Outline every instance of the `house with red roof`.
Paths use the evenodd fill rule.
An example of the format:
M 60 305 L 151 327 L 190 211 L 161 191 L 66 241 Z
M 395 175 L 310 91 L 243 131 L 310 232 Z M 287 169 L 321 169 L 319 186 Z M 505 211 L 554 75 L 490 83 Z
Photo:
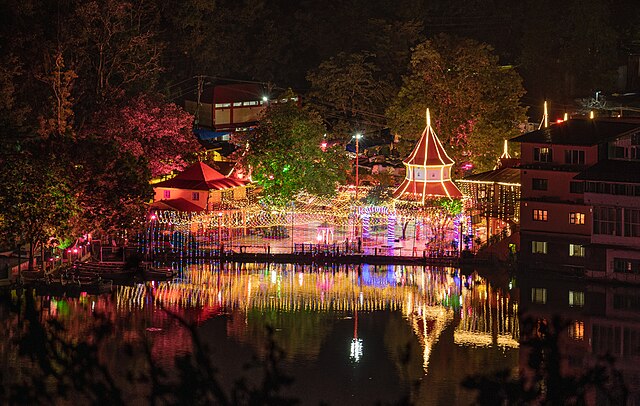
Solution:
M 418 142 L 411 153 L 403 162 L 406 168 L 405 178 L 398 188 L 393 192 L 393 199 L 416 202 L 423 204 L 430 199 L 444 197 L 452 199 L 462 198 L 463 195 L 451 179 L 451 168 L 455 162 L 448 155 L 431 126 L 429 110 L 427 109 L 426 126 Z
M 247 197 L 247 186 L 250 185 L 250 181 L 224 175 L 202 162 L 197 162 L 186 169 L 173 178 L 154 184 L 154 201 L 151 207 L 158 210 L 170 210 L 194 212 L 212 210 L 218 205 L 225 201 L 242 200 Z

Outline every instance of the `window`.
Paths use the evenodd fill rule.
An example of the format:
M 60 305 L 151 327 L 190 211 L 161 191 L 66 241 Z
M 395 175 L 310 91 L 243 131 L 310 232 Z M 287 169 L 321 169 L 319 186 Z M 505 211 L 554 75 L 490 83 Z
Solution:
M 584 292 L 580 291 L 571 291 L 570 289 L 569 294 L 569 304 L 570 306 L 583 307 L 584 305 Z
M 197 201 L 199 200 L 199 192 L 192 192 L 192 200 Z
M 171 194 L 170 190 L 165 190 L 164 193 L 164 197 L 165 199 L 169 199 L 171 198 Z
M 640 209 L 634 209 L 624 208 L 624 235 L 627 237 L 640 237 Z
M 576 150 L 569 150 L 565 151 L 565 164 L 579 165 L 583 165 L 585 162 L 585 153 L 584 151 Z
M 240 107 L 244 104 L 241 102 L 234 102 L 233 105 L 235 107 Z
M 535 254 L 547 254 L 547 242 L 545 241 L 532 241 L 532 253 Z
M 584 245 L 576 244 L 569 244 L 569 256 L 576 257 L 584 257 L 585 255 L 585 249 Z
M 593 234 L 605 235 L 620 236 L 622 235 L 622 208 L 604 207 L 593 207 Z
M 534 161 L 539 162 L 548 162 L 546 163 L 552 162 L 552 150 L 549 148 L 545 147 L 543 148 L 534 148 Z
M 614 272 L 619 273 L 631 273 L 636 274 L 640 273 L 640 259 L 615 258 L 614 259 Z
M 548 219 L 548 214 L 547 210 L 535 209 L 533 211 L 533 220 L 536 221 L 547 221 Z
M 541 190 L 546 191 L 548 187 L 548 179 L 534 178 L 532 180 L 532 189 L 535 190 Z
M 546 303 L 547 295 L 547 289 L 545 288 L 532 288 L 531 291 L 531 301 L 534 303 L 540 304 L 544 304 Z
M 580 341 L 584 339 L 584 322 L 582 321 L 578 321 L 576 320 L 568 329 L 568 334 L 570 338 Z
M 570 193 L 583 193 L 584 191 L 584 182 L 572 181 L 570 183 Z
M 575 212 L 571 212 L 569 218 L 569 223 L 571 224 L 580 225 L 584 225 L 585 223 L 585 214 L 583 213 Z
M 231 107 L 231 103 L 216 103 L 215 106 L 215 108 L 226 108 Z

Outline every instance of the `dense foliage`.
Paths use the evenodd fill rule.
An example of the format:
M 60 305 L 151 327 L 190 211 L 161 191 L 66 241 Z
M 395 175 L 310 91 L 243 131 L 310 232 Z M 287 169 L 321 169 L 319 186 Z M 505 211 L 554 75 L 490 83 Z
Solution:
M 346 180 L 348 162 L 344 150 L 337 146 L 323 150 L 321 145 L 325 131 L 319 116 L 298 106 L 294 101 L 290 100 L 288 102 L 273 104 L 268 108 L 258 128 L 247 137 L 237 143 L 248 146 L 245 154 L 241 158 L 241 163 L 251 175 L 252 179 L 264 188 L 263 195 L 266 202 L 277 204 L 286 204 L 299 192 L 306 192 L 319 195 L 330 195 L 335 193 L 337 184 Z
M 524 93 L 520 78 L 513 68 L 500 66 L 491 46 L 473 40 L 442 35 L 419 45 L 414 49 L 409 72 L 399 93 L 389 110 L 392 127 L 410 143 L 405 147 L 408 151 L 419 137 L 425 125 L 423 117 L 427 108 L 431 109 L 435 130 L 454 161 L 461 164 L 471 162 L 480 170 L 491 170 L 503 141 L 518 134 L 518 124 L 525 120 L 524 110 L 517 101 Z

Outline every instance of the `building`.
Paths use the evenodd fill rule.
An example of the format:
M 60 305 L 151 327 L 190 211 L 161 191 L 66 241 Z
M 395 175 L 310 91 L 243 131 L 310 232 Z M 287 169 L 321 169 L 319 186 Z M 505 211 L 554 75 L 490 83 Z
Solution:
M 521 143 L 521 202 L 520 206 L 521 260 L 533 269 L 549 268 L 597 277 L 616 278 L 617 269 L 626 269 L 625 273 L 639 273 L 638 239 L 640 228 L 637 222 L 640 204 L 640 145 L 638 137 L 640 133 L 640 121 L 617 119 L 572 119 L 516 137 L 514 141 Z M 625 278 L 637 279 L 640 275 Z
M 405 177 L 403 181 L 393 193 L 393 199 L 420 203 L 424 205 L 427 200 L 435 198 L 445 197 L 460 199 L 463 195 L 451 179 L 451 168 L 455 162 L 448 155 L 431 126 L 429 111 L 427 108 L 426 119 L 426 126 L 418 142 L 409 156 L 403 162 L 406 168 Z
M 171 210 L 192 212 L 213 210 L 225 201 L 233 200 L 234 201 L 246 199 L 247 195 L 247 188 L 250 184 L 249 180 L 240 179 L 224 175 L 202 162 L 198 162 L 190 166 L 173 178 L 154 184 L 154 201 L 151 207 L 160 210 Z
M 520 220 L 520 191 L 521 185 L 519 164 L 521 160 L 512 157 L 508 152 L 508 145 L 505 139 L 504 150 L 493 170 L 467 176 L 457 181 L 464 195 L 468 198 L 467 209 L 471 217 L 474 229 L 483 228 L 486 240 L 495 235 L 506 236 L 517 230 Z

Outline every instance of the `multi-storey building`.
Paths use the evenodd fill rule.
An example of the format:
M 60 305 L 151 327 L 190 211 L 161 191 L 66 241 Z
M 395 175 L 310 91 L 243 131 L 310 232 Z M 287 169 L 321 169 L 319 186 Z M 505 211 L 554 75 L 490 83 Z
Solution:
M 637 223 L 640 205 L 640 167 L 640 146 L 636 146 L 640 132 L 640 121 L 627 119 L 574 119 L 516 137 L 514 141 L 521 142 L 521 259 L 532 269 L 550 268 L 583 273 L 588 271 L 590 276 L 611 277 L 616 267 L 639 273 L 640 256 L 636 256 L 634 249 L 640 249 L 637 233 L 640 227 Z M 626 254 L 618 254 L 618 250 L 625 250 Z

